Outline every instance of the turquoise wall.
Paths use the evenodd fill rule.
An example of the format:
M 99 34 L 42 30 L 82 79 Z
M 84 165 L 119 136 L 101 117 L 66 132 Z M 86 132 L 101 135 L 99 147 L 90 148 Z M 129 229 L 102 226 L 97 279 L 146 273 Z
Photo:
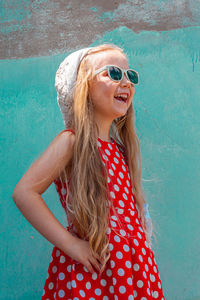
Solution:
M 136 126 L 141 145 L 143 164 L 143 186 L 149 202 L 151 215 L 156 224 L 158 242 L 154 242 L 154 250 L 160 274 L 166 300 L 194 300 L 200 299 L 200 260 L 199 256 L 200 242 L 199 236 L 200 186 L 199 182 L 200 174 L 200 123 L 199 119 L 200 107 L 200 26 L 161 32 L 142 31 L 137 34 L 126 27 L 120 27 L 111 32 L 105 33 L 103 37 L 91 45 L 96 45 L 103 42 L 111 42 L 123 47 L 129 56 L 130 65 L 140 73 L 140 84 L 137 88 L 133 101 L 136 114 Z M 40 235 L 26 220 L 16 207 L 12 199 L 12 193 L 16 184 L 36 158 L 40 156 L 52 140 L 64 127 L 61 115 L 56 100 L 56 92 L 54 86 L 54 79 L 56 71 L 60 63 L 68 53 L 52 56 L 0 61 L 0 69 L 1 133 L 2 137 L 1 148 L 1 215 L 1 236 L 0 247 L 1 267 L 0 278 L 1 286 L 0 299 L 10 300 L 14 299 L 27 300 L 40 299 L 41 297 L 53 246 Z M 64 213 L 62 209 L 55 189 L 53 185 L 43 195 L 44 200 L 62 224 L 66 224 Z

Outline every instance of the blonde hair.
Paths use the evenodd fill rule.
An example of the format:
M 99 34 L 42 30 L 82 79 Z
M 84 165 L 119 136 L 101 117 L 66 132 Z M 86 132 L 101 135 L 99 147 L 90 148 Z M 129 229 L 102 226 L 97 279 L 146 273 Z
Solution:
M 82 238 L 86 237 L 94 254 L 98 254 L 101 258 L 103 262 L 102 269 L 103 270 L 110 256 L 109 249 L 109 241 L 106 233 L 108 228 L 108 222 L 110 214 L 109 202 L 108 200 L 109 196 L 107 180 L 107 171 L 101 159 L 97 144 L 98 128 L 95 122 L 93 112 L 93 107 L 89 92 L 91 83 L 93 76 L 93 69 L 90 63 L 91 56 L 104 51 L 113 50 L 119 51 L 125 55 L 122 49 L 112 44 L 104 44 L 95 47 L 89 51 L 80 64 L 74 91 L 74 99 L 70 123 L 76 137 L 73 148 L 73 152 L 70 164 L 64 169 L 64 180 L 67 185 L 67 190 L 66 203 L 70 203 L 70 211 L 73 212 L 73 223 L 80 237 Z M 141 179 L 141 159 L 140 144 L 134 127 L 135 121 L 135 115 L 132 103 L 125 116 L 123 116 L 114 120 L 111 126 L 110 134 L 115 140 L 124 149 L 129 170 L 133 192 L 142 226 L 147 237 L 147 229 L 144 215 L 143 206 L 146 201 L 142 188 Z M 66 174 L 70 174 L 70 185 L 69 182 Z M 149 238 L 148 242 L 151 248 L 151 241 Z M 111 202 L 113 212 L 115 210 Z

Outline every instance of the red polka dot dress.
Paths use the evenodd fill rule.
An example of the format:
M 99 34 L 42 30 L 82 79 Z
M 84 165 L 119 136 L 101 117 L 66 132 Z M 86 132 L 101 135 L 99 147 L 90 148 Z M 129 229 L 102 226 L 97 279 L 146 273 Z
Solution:
M 108 172 L 108 181 L 109 191 L 118 217 L 121 222 L 121 226 L 119 225 L 118 220 L 115 214 L 111 213 L 108 230 L 110 257 L 101 276 L 98 272 L 91 274 L 85 266 L 71 258 L 58 248 L 54 246 L 42 297 L 42 300 L 62 299 L 71 300 L 77 300 L 81 299 L 92 300 L 147 300 L 154 299 L 165 300 L 159 273 L 154 255 L 147 242 L 140 220 L 136 203 L 133 194 L 126 160 L 122 148 L 112 138 L 112 142 L 103 141 L 99 137 L 97 143 L 102 160 L 106 167 Z M 62 206 L 65 207 L 65 202 L 66 190 L 57 179 L 54 182 L 61 201 Z M 66 229 L 76 235 L 76 230 L 71 222 Z

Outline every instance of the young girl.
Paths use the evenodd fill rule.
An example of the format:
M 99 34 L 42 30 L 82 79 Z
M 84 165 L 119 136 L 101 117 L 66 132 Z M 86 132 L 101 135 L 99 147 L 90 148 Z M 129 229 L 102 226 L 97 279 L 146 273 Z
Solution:
M 41 300 L 54 299 L 65 299 L 69 300 L 88 299 L 92 300 L 97 299 L 109 300 L 126 299 L 131 300 L 164 299 L 163 291 L 158 269 L 151 246 L 151 225 L 147 206 L 141 186 L 141 157 L 139 141 L 134 128 L 135 116 L 132 102 L 139 79 L 138 73 L 129 67 L 128 60 L 122 49 L 112 44 L 105 44 L 94 47 L 85 48 L 70 54 L 61 64 L 56 74 L 57 99 L 64 119 L 66 129 L 60 132 L 40 158 L 35 162 L 25 174 L 15 188 L 13 198 L 17 206 L 30 223 L 48 240 L 54 245 L 52 256 Z M 65 229 L 47 207 L 41 196 L 53 181 L 67 216 L 68 225 Z

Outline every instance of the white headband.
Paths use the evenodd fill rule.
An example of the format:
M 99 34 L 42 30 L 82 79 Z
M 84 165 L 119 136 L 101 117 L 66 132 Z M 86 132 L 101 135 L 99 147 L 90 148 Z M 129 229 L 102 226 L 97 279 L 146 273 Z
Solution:
M 55 85 L 57 92 L 57 101 L 61 111 L 64 121 L 65 127 L 69 129 L 71 125 L 70 122 L 72 114 L 73 95 L 75 83 L 76 83 L 77 75 L 77 71 L 81 61 L 88 52 L 89 50 L 93 48 L 94 47 L 87 47 L 89 48 L 84 48 L 74 52 L 67 56 L 64 60 L 60 65 L 56 73 L 55 81 Z

